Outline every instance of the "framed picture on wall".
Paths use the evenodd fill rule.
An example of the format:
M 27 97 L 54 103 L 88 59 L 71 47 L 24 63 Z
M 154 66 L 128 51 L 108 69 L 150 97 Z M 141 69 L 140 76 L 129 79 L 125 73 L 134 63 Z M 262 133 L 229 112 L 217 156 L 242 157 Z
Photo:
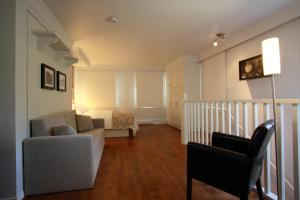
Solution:
M 55 69 L 51 67 L 47 66 L 47 65 L 42 63 L 41 66 L 41 88 L 45 89 L 54 90 L 55 88 Z
M 57 79 L 57 91 L 67 92 L 66 91 L 66 86 L 67 88 L 66 82 L 66 78 L 67 80 L 66 74 L 63 73 L 59 71 L 57 71 L 57 77 L 56 75 Z
M 245 60 L 240 61 L 239 64 L 239 79 L 242 80 L 258 78 L 266 77 L 264 76 L 263 67 L 262 55 L 257 55 L 259 56 L 252 57 Z

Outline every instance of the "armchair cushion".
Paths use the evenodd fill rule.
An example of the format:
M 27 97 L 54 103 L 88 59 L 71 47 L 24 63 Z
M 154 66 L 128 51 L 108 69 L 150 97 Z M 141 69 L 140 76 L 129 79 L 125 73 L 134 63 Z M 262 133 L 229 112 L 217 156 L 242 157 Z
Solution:
M 78 132 L 80 132 L 92 130 L 94 129 L 94 127 L 92 119 L 90 116 L 82 115 L 76 115 L 76 119 Z

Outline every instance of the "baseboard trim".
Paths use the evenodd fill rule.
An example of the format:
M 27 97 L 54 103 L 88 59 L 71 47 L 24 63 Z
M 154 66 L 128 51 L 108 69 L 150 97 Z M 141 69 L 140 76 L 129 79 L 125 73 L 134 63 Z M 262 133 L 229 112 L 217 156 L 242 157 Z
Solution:
M 177 123 L 175 123 L 171 121 L 166 122 L 171 126 L 177 129 L 181 130 L 181 126 L 176 124 Z

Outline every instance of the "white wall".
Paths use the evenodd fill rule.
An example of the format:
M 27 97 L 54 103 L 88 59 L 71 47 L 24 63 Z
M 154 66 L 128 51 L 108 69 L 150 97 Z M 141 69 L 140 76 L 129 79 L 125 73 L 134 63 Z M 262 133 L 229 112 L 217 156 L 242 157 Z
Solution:
M 27 9 L 26 11 L 27 4 L 27 0 L 17 0 L 16 3 L 16 37 L 15 50 L 16 54 L 15 59 L 15 65 L 16 67 L 15 74 L 15 120 L 16 154 L 16 193 L 17 199 L 21 199 L 24 195 L 23 188 L 23 169 L 22 165 L 23 161 L 22 141 L 29 136 L 27 131 L 29 126 L 28 122 L 27 109 L 27 87 L 28 89 L 27 82 Z
M 205 61 L 201 63 L 201 75 L 202 73 L 201 81 L 202 81 L 201 85 L 202 89 L 201 91 L 203 100 L 222 100 L 226 99 L 226 81 L 225 56 L 225 52 L 223 52 L 219 54 L 210 59 L 206 60 Z
M 37 35 L 32 34 L 32 30 L 39 31 L 44 31 L 46 30 L 43 25 L 39 22 L 28 12 L 28 116 L 29 120 L 47 114 L 64 110 L 70 110 L 72 107 L 72 90 L 71 86 L 72 76 L 72 68 L 62 59 L 55 59 L 55 52 L 48 47 L 44 50 L 37 50 Z M 61 71 L 67 75 L 67 92 L 60 92 L 53 90 L 41 89 L 41 63 L 44 63 L 49 66 L 55 68 L 57 71 Z
M 184 94 L 190 99 L 198 99 L 200 96 L 200 73 L 199 69 L 198 58 L 193 56 L 180 56 L 171 62 L 166 66 L 167 84 L 167 119 L 169 124 L 180 129 L 181 125 L 182 101 Z
M 1 94 L 0 103 L 0 126 L 1 128 L 0 141 L 0 198 L 11 197 L 15 197 L 16 185 L 16 167 L 15 140 L 15 106 L 14 102 L 15 98 L 15 74 L 15 48 L 14 44 L 15 36 L 15 2 L 10 0 L 1 1 L 0 11 L 1 33 L 0 41 L 1 45 L 1 51 L 0 56 L 2 64 L 0 70 L 0 90 Z
M 0 121 L 1 128 L 0 141 L 0 199 L 22 199 L 24 194 L 23 189 L 22 142 L 29 134 L 28 130 L 29 124 L 28 117 L 32 117 L 53 112 L 60 109 L 71 108 L 71 94 L 64 94 L 67 98 L 60 98 L 63 94 L 58 95 L 58 98 L 41 94 L 37 89 L 37 85 L 40 86 L 40 70 L 38 62 L 51 62 L 50 64 L 59 64 L 59 69 L 69 74 L 68 70 L 62 67 L 62 63 L 52 62 L 50 58 L 53 52 L 37 52 L 33 49 L 34 43 L 31 37 L 32 35 L 28 33 L 33 27 L 39 29 L 46 29 L 50 31 L 55 31 L 69 46 L 71 42 L 67 39 L 67 35 L 57 21 L 47 9 L 43 5 L 42 1 L 20 0 L 5 0 L 0 3 L 1 38 L 0 36 L 1 50 L 0 55 L 2 63 L 0 78 L 1 85 L 0 89 L 2 97 L 0 99 L 1 104 Z M 28 12 L 34 13 L 35 17 L 43 22 L 43 25 L 36 25 L 33 18 L 29 19 Z M 59 102 L 62 101 L 62 105 L 52 107 L 53 102 Z
M 265 78 L 242 81 L 239 80 L 239 61 L 261 54 L 261 41 L 270 37 L 279 37 L 280 43 L 281 62 L 282 72 L 280 75 L 276 76 L 276 92 L 277 98 L 285 98 L 293 99 L 300 98 L 300 89 L 296 86 L 300 85 L 300 81 L 299 77 L 300 71 L 300 36 L 300 18 L 297 18 L 263 34 L 240 44 L 206 60 L 201 62 L 202 72 L 202 82 L 204 95 L 205 99 L 216 100 L 227 98 L 223 91 L 227 91 L 228 100 L 239 99 L 258 99 L 271 98 L 270 82 L 270 78 Z M 220 92 L 220 96 L 216 95 Z

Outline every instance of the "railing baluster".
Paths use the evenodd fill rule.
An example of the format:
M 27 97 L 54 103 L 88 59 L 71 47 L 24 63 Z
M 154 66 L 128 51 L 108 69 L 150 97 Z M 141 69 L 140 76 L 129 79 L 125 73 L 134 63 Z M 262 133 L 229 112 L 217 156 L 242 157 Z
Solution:
M 215 119 L 216 123 L 216 129 L 215 129 L 218 133 L 219 131 L 219 104 L 217 101 L 215 104 L 215 109 L 216 121 Z
M 243 120 L 244 124 L 243 122 L 244 126 L 244 136 L 245 138 L 249 138 L 249 121 L 248 114 L 249 116 L 248 109 L 248 103 L 244 103 L 244 115 Z
M 188 142 L 191 142 L 191 136 L 190 138 L 191 129 L 191 125 L 190 120 L 191 122 L 190 117 L 190 102 L 187 102 L 187 122 L 188 136 Z
M 194 101 L 193 104 L 193 115 L 194 127 L 193 131 L 194 130 L 193 138 L 194 136 L 194 142 L 197 142 L 197 112 L 196 101 Z
M 294 199 L 300 199 L 300 193 L 299 195 L 300 189 L 300 104 L 298 104 L 296 105 L 297 115 L 296 123 L 297 125 L 297 129 L 295 133 L 294 134 L 294 145 L 293 143 L 294 149 Z
M 204 144 L 205 144 L 204 140 L 205 126 L 205 119 L 204 114 L 205 106 L 204 102 L 200 103 L 202 104 L 201 113 L 201 125 L 202 123 L 201 132 L 201 143 Z
M 254 131 L 259 124 L 259 105 L 258 103 L 254 103 L 253 106 L 253 111 L 254 109 L 253 116 L 253 123 L 254 121 L 253 128 Z
M 188 108 L 187 103 L 184 98 L 183 105 L 183 118 L 184 122 L 182 126 L 183 126 L 182 129 L 183 129 L 182 138 L 182 144 L 187 144 L 189 140 L 188 137 L 188 130 L 189 132 L 188 127 Z
M 279 189 L 279 197 L 277 197 L 281 200 L 285 200 L 285 164 L 284 147 L 285 149 L 284 140 L 284 135 L 283 135 L 285 131 L 285 106 L 284 104 L 280 104 L 280 128 L 278 132 L 277 130 L 277 154 L 278 158 L 277 162 L 279 182 L 278 191 Z
M 236 103 L 235 108 L 235 113 L 236 127 L 236 135 L 239 136 L 240 135 L 239 132 L 240 122 L 239 117 L 240 113 L 239 108 L 240 107 L 239 103 Z
M 210 139 L 209 140 L 211 144 L 212 138 L 212 134 L 214 130 L 214 104 L 212 101 L 211 105 L 211 109 L 210 116 L 211 120 L 210 118 L 210 134 L 209 132 Z
M 270 144 L 268 144 L 265 158 L 264 167 L 264 180 L 265 184 L 264 185 L 266 195 L 271 193 L 271 157 Z M 271 118 L 270 105 L 271 104 L 264 104 L 264 120 L 269 120 Z
M 206 102 L 205 115 L 205 122 L 206 120 L 205 128 L 206 126 L 205 135 L 205 144 L 208 145 L 208 132 L 209 134 L 208 125 L 209 124 L 208 121 L 209 121 L 208 118 L 208 108 L 209 104 L 207 103 Z
M 232 133 L 232 129 L 231 131 L 232 128 L 231 129 L 232 126 L 232 113 L 231 104 L 233 103 L 229 102 L 228 105 L 228 134 L 231 134 Z
M 198 118 L 197 116 L 198 120 L 198 124 L 197 137 L 198 141 L 196 142 L 200 143 L 200 127 L 201 129 L 200 120 L 200 105 L 201 107 L 199 100 L 197 103 L 197 114 Z
M 222 102 L 222 131 L 224 134 L 226 130 L 224 129 L 226 129 L 225 124 L 225 104 L 226 103 Z

